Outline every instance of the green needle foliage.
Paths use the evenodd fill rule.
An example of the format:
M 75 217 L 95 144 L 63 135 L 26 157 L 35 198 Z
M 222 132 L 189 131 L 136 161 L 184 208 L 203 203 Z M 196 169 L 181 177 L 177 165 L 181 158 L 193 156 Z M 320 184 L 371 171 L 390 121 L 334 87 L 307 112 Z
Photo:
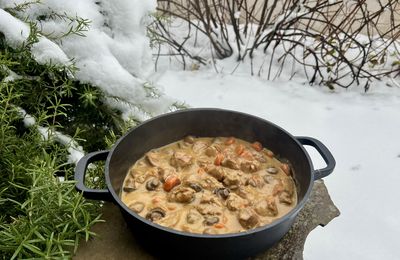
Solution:
M 24 46 L 14 49 L 7 45 L 3 34 L 0 31 L 0 259 L 51 258 L 69 258 L 77 248 L 79 241 L 83 238 L 88 240 L 93 234 L 89 229 L 100 220 L 100 202 L 86 200 L 75 189 L 75 184 L 73 180 L 74 164 L 68 163 L 68 147 L 57 142 L 55 138 L 45 139 L 39 129 L 48 129 L 66 134 L 74 138 L 87 151 L 106 149 L 113 140 L 120 136 L 126 125 L 122 120 L 119 112 L 106 106 L 104 94 L 93 86 L 80 83 L 71 79 L 75 69 L 73 65 L 68 67 L 49 64 L 38 64 L 33 58 L 30 52 L 30 47 L 38 39 L 33 28 L 32 34 Z M 104 183 L 102 167 L 91 170 L 89 180 L 101 179 L 87 185 L 100 188 Z M 24 123 L 21 112 L 21 108 L 35 119 L 35 125 L 28 126 Z M 58 176 L 62 176 L 66 179 L 61 182 Z

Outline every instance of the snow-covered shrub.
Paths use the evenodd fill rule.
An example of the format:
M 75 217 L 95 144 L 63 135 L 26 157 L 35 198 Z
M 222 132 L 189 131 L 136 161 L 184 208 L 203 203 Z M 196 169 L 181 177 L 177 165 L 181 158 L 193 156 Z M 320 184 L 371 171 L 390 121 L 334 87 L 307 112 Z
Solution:
M 183 63 L 189 58 L 203 64 L 220 59 L 233 58 L 239 62 L 251 58 L 252 68 L 250 74 L 267 74 L 269 80 L 285 74 L 289 79 L 299 73 L 308 78 L 309 83 L 323 84 L 331 88 L 336 86 L 347 87 L 354 85 L 361 85 L 368 91 L 370 81 L 385 76 L 395 76 L 396 67 L 390 65 L 400 57 L 398 40 L 400 36 L 400 4 L 398 0 L 360 1 L 338 0 L 274 0 L 270 1 L 250 0 L 158 0 L 158 13 L 155 21 L 150 28 L 150 34 L 164 47 L 158 52 L 162 55 L 181 55 Z M 171 47 L 165 52 L 166 44 Z

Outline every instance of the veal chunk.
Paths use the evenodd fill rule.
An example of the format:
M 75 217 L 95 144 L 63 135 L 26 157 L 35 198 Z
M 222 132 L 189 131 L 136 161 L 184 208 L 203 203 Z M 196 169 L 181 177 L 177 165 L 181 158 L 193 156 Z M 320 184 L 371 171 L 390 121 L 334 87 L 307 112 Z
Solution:
M 254 208 L 257 213 L 262 216 L 268 216 L 272 217 L 277 215 L 278 213 L 277 205 L 273 196 L 269 196 L 264 200 L 257 202 Z
M 230 193 L 227 199 L 226 200 L 226 206 L 229 210 L 234 211 L 238 210 L 241 208 L 242 208 L 248 204 L 248 201 L 233 193 Z
M 249 229 L 254 227 L 259 223 L 259 219 L 257 215 L 251 210 L 247 208 L 246 208 L 239 210 L 238 218 L 239 222 L 244 228 Z
M 172 190 L 168 195 L 168 200 L 174 202 L 184 203 L 188 203 L 194 200 L 195 196 L 195 191 L 192 189 L 188 187 L 184 187 L 180 186 L 173 189 Z
M 219 181 L 222 181 L 225 175 L 224 171 L 222 167 L 212 167 L 207 170 L 207 173 L 214 177 L 215 178 Z
M 240 184 L 240 176 L 234 171 L 227 171 L 223 180 L 224 185 L 225 185 L 229 187 L 236 186 Z
M 240 169 L 244 172 L 248 173 L 252 173 L 258 171 L 260 168 L 260 163 L 258 161 L 252 160 L 251 161 L 247 160 L 241 163 Z
M 188 166 L 192 165 L 193 161 L 193 157 L 192 156 L 180 151 L 176 151 L 173 155 L 170 160 L 170 164 L 176 168 L 184 168 Z
M 222 162 L 222 166 L 235 170 L 238 170 L 239 169 L 239 165 L 237 161 L 233 159 L 228 157 L 229 158 L 224 159 Z

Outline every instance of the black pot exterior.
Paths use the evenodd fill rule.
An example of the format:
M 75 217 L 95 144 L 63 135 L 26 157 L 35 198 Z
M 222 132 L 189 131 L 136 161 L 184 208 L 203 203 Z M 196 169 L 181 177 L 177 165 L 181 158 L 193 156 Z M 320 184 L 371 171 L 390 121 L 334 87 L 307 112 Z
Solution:
M 193 236 L 168 232 L 155 226 L 150 226 L 133 217 L 124 210 L 121 211 L 128 226 L 135 236 L 136 240 L 144 249 L 152 254 L 159 259 L 244 259 L 250 256 L 253 256 L 268 249 L 282 238 L 288 231 L 295 219 L 295 215 L 286 219 L 278 225 L 249 234 L 241 234 L 239 237 L 233 234 L 225 236 L 201 235 Z
M 239 259 L 254 255 L 268 248 L 281 239 L 291 226 L 297 214 L 304 205 L 312 188 L 315 175 L 311 160 L 301 143 L 297 139 L 281 128 L 263 119 L 239 112 L 217 109 L 190 109 L 163 115 L 147 121 L 130 131 L 116 143 L 108 155 L 106 163 L 106 182 L 113 201 L 118 204 L 128 225 L 136 237 L 138 242 L 155 255 L 164 258 L 178 257 L 183 258 L 208 258 Z M 232 136 L 251 142 L 258 141 L 273 151 L 281 158 L 287 159 L 291 164 L 297 189 L 298 203 L 296 207 L 285 216 L 271 224 L 242 233 L 215 235 L 191 234 L 178 231 L 157 225 L 141 217 L 130 210 L 119 198 L 121 187 L 129 167 L 151 149 L 159 147 L 181 139 L 188 135 L 203 137 Z M 309 143 L 318 142 L 316 147 L 329 165 L 322 176 L 329 174 L 334 169 L 335 163 L 329 151 L 317 140 L 310 138 L 304 138 Z

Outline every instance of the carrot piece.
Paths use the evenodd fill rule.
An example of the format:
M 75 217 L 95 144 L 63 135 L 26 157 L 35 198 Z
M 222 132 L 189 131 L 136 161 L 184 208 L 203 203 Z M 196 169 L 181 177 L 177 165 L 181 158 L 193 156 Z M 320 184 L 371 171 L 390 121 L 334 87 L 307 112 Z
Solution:
M 175 210 L 176 208 L 176 206 L 170 205 L 166 207 L 170 210 Z
M 180 179 L 176 176 L 175 175 L 171 175 L 167 177 L 163 186 L 163 189 L 168 192 L 173 188 L 181 183 Z
M 234 137 L 229 137 L 225 142 L 226 145 L 230 145 L 234 143 L 236 142 L 234 141 L 236 141 Z
M 245 149 L 243 145 L 239 144 L 236 148 L 235 151 L 237 155 L 241 155 L 244 151 Z
M 197 172 L 198 174 L 202 174 L 206 172 L 204 168 L 199 168 Z
M 224 158 L 224 155 L 222 153 L 218 153 L 215 159 L 214 164 L 218 166 L 221 165 L 222 162 Z
M 152 203 L 155 204 L 156 204 L 161 201 L 161 198 L 159 197 L 155 197 L 152 199 Z
M 284 163 L 280 166 L 281 168 L 284 172 L 286 175 L 290 176 L 290 166 L 286 163 Z
M 263 148 L 261 143 L 257 141 L 253 143 L 252 146 L 256 151 L 260 152 Z
M 222 223 L 218 223 L 213 226 L 216 228 L 220 228 L 218 229 L 223 228 L 226 226 Z

